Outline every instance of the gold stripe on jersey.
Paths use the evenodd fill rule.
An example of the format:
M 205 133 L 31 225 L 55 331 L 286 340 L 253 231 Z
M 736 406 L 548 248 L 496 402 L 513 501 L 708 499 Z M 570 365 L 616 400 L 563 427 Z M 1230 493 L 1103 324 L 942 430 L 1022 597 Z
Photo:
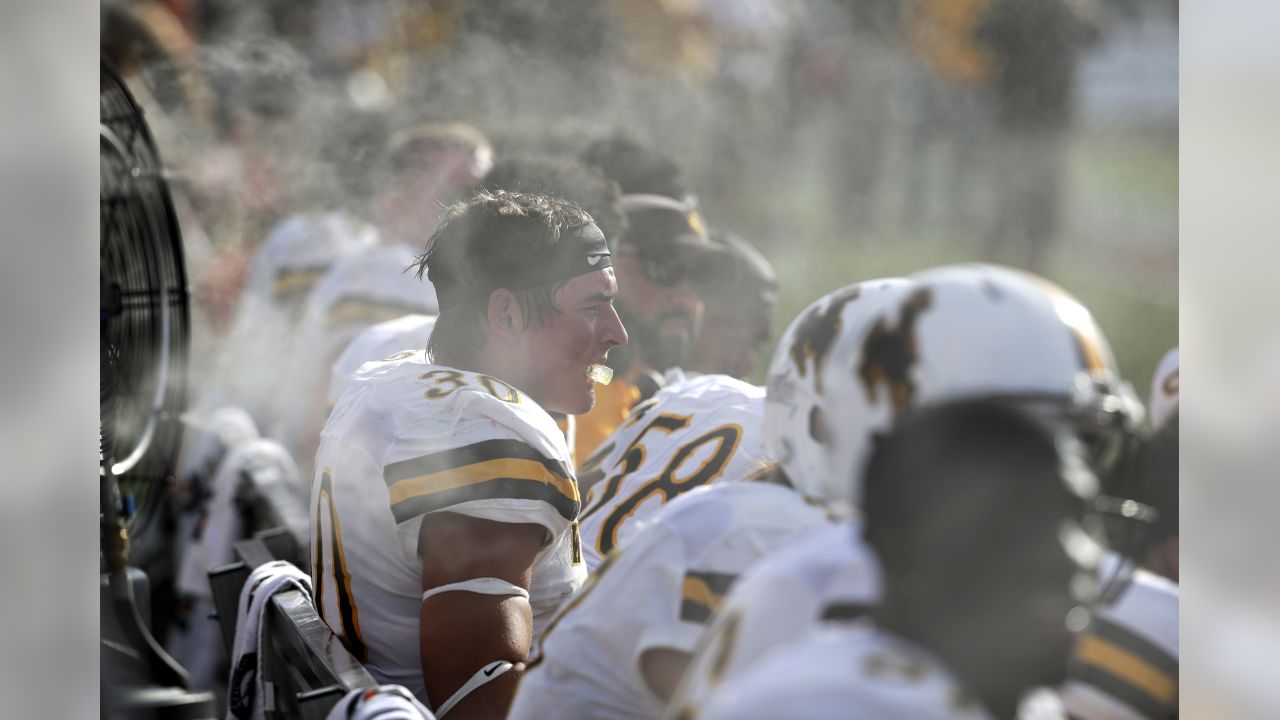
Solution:
M 688 571 L 682 583 L 682 602 L 680 612 L 680 620 L 698 623 L 706 623 L 719 608 L 724 598 L 737 576 L 732 574 L 710 572 Z
M 410 303 L 352 297 L 347 297 L 334 304 L 329 311 L 327 321 L 329 325 L 334 325 L 355 322 L 377 323 L 398 318 L 407 314 L 424 312 L 424 306 Z
M 327 265 L 314 267 L 289 269 L 282 269 L 277 272 L 274 283 L 274 292 L 277 298 L 282 298 L 309 290 L 321 278 L 326 274 L 329 268 Z
M 516 440 L 489 440 L 388 465 L 384 470 L 392 510 L 397 523 L 431 512 L 474 500 L 506 498 L 540 500 L 552 505 L 562 517 L 571 521 L 577 517 L 580 501 L 576 482 L 566 464 L 546 457 L 527 444 Z
M 332 468 L 325 467 L 322 472 L 316 515 L 312 520 L 315 531 L 315 559 L 312 570 L 317 610 L 320 619 L 337 632 L 344 646 L 363 663 L 368 661 L 368 649 L 363 640 L 359 619 L 359 612 L 351 586 L 351 574 L 347 566 L 341 528 L 332 493 Z M 339 617 L 335 619 L 327 618 L 324 609 L 324 582 L 331 577 L 334 581 Z M 326 510 L 332 534 L 331 543 L 325 542 L 321 517 Z M 333 574 L 329 575 L 324 563 L 326 543 L 329 549 Z M 332 626 L 335 620 L 339 623 L 338 627 Z
M 1086 634 L 1080 639 L 1074 654 L 1074 660 L 1096 667 L 1138 689 L 1161 704 L 1173 703 L 1177 698 L 1178 688 L 1176 677 L 1163 671 L 1132 652 L 1108 640 L 1093 634 Z
M 389 489 L 390 500 L 393 505 L 417 496 L 454 489 L 498 478 L 509 478 L 551 484 L 560 494 L 571 500 L 577 500 L 577 490 L 572 480 L 557 476 L 535 461 L 520 459 L 501 459 L 482 462 L 396 482 Z

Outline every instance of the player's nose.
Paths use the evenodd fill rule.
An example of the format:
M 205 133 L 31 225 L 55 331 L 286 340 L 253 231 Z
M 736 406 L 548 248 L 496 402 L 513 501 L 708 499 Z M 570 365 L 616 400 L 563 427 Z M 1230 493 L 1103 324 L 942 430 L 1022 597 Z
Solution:
M 606 350 L 625 345 L 629 342 L 629 335 L 614 307 L 610 306 L 606 317 L 600 326 L 600 339 Z

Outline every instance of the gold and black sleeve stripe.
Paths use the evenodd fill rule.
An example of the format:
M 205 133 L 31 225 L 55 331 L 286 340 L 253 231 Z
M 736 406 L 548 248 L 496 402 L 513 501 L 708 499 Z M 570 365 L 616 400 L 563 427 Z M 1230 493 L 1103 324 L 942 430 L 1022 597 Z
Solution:
M 547 457 L 526 443 L 509 439 L 484 441 L 387 465 L 384 469 L 384 480 L 388 486 L 392 511 L 397 523 L 468 501 L 504 498 L 539 500 L 549 503 L 566 520 L 574 521 L 581 507 L 575 476 L 565 463 Z
M 1078 639 L 1068 666 L 1068 675 L 1071 679 L 1090 685 L 1148 717 L 1166 717 L 1176 712 L 1178 697 L 1178 662 L 1176 658 L 1144 638 L 1106 619 L 1095 617 L 1090 626 Z
M 354 322 L 372 324 L 395 319 L 407 314 L 427 312 L 421 304 L 351 296 L 340 299 L 331 305 L 327 319 L 328 325 L 335 325 Z
M 317 266 L 293 268 L 283 268 L 277 271 L 274 281 L 273 290 L 277 299 L 284 300 L 288 298 L 302 295 L 309 291 L 329 270 L 329 265 L 317 265 Z
M 719 608 L 726 594 L 736 580 L 737 575 L 724 573 L 692 571 L 686 572 L 682 587 L 682 601 L 680 611 L 680 620 L 704 625 Z

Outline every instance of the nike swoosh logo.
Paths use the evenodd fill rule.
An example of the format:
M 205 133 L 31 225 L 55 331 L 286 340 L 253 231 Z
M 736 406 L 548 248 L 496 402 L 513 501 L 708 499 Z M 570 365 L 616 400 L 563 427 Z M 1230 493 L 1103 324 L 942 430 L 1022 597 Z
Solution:
M 499 669 L 503 665 L 500 663 L 495 663 L 483 671 L 486 677 L 491 677 L 493 673 Z
M 592 255 L 587 258 L 588 265 L 593 267 L 597 265 L 605 255 Z

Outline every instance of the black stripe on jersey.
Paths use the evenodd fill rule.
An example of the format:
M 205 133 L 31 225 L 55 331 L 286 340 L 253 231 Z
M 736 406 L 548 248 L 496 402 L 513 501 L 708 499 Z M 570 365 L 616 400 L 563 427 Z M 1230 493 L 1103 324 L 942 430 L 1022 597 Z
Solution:
M 1086 632 L 1097 636 L 1131 653 L 1160 671 L 1176 678 L 1179 672 L 1178 660 L 1167 652 L 1144 637 L 1104 617 L 1094 615 Z
M 573 471 L 564 463 L 547 457 L 525 442 L 512 439 L 493 439 L 390 464 L 384 468 L 384 481 L 389 486 L 402 480 L 431 474 L 491 460 L 510 459 L 530 460 L 540 463 L 552 473 L 566 479 L 574 479 Z
M 820 619 L 824 621 L 854 621 L 866 616 L 870 609 L 867 605 L 853 602 L 836 602 L 827 605 L 820 614 Z
M 1167 705 L 1146 692 L 1102 669 L 1090 664 L 1082 664 L 1074 660 L 1069 664 L 1068 677 L 1073 680 L 1091 686 L 1116 701 L 1128 706 L 1140 715 L 1147 718 L 1177 718 L 1177 701 Z
M 1095 616 L 1089 627 L 1080 638 L 1068 664 L 1067 674 L 1070 679 L 1089 685 L 1134 709 L 1147 718 L 1176 717 L 1178 665 L 1177 659 L 1139 635 L 1111 621 Z M 1098 664 L 1080 656 L 1080 644 L 1095 637 L 1129 656 L 1128 664 L 1137 663 L 1162 676 L 1170 684 L 1174 694 L 1170 697 L 1157 697 L 1147 688 L 1140 687 L 1120 674 L 1117 668 Z
M 562 517 L 569 521 L 576 519 L 580 508 L 580 501 L 567 497 L 551 484 L 532 481 L 525 478 L 507 478 L 499 477 L 481 482 L 408 498 L 391 506 L 392 512 L 397 524 L 419 516 L 470 501 L 489 499 L 522 499 L 543 501 L 553 506 Z
M 684 578 L 682 590 L 682 600 L 679 620 L 701 624 L 705 624 L 718 609 L 724 597 L 738 577 L 734 574 L 700 571 L 687 571 Z
M 320 488 L 320 502 L 327 503 L 327 509 L 333 533 L 330 553 L 334 563 L 335 594 L 337 598 L 341 631 L 338 635 L 344 647 L 362 663 L 368 661 L 368 649 L 363 641 L 358 620 L 358 613 L 350 590 L 351 578 L 345 562 L 345 553 L 341 540 L 341 531 L 334 501 L 331 476 L 327 469 L 322 474 Z M 317 612 L 323 622 L 330 623 L 323 615 L 323 582 L 326 576 L 320 518 L 312 518 L 315 524 L 317 549 L 313 575 Z

